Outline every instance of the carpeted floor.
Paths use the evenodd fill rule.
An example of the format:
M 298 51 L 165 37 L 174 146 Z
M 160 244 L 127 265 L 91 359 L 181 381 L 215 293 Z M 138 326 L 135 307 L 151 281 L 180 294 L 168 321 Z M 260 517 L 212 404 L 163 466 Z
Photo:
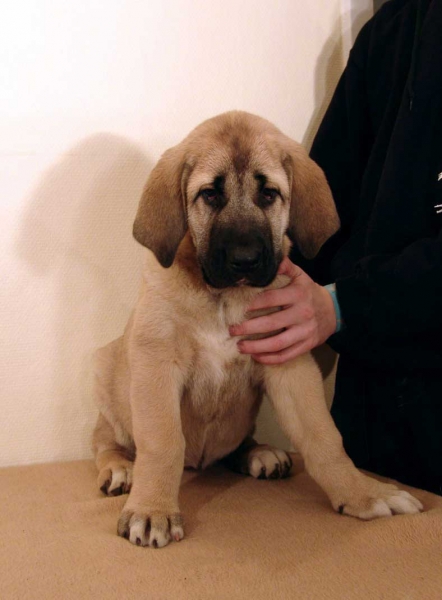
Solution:
M 90 460 L 0 469 L 1 532 L 0 543 L 0 597 L 4 600 L 171 599 L 208 600 L 239 599 L 366 600 L 442 600 L 442 498 L 420 491 L 415 494 L 425 504 L 426 512 L 416 516 L 400 516 L 369 522 L 363 522 L 334 513 L 323 493 L 301 469 L 299 462 L 294 476 L 285 481 L 259 481 L 231 473 L 218 466 L 203 473 L 185 472 L 181 490 L 181 505 L 186 521 L 186 539 L 160 550 L 137 547 L 116 536 L 116 521 L 127 496 L 107 499 L 97 490 L 95 466 Z

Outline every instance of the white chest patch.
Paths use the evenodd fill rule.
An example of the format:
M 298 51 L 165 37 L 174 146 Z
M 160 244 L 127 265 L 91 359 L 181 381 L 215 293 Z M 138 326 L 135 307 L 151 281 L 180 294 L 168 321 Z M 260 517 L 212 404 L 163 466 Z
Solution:
M 237 347 L 237 339 L 230 336 L 227 329 L 215 329 L 211 331 L 203 330 L 197 331 L 196 337 L 198 345 L 198 350 L 196 364 L 195 366 L 199 371 L 198 375 L 210 381 L 211 385 L 220 386 L 225 378 L 227 373 L 226 371 L 229 364 L 236 360 L 241 359 L 245 361 L 247 357 L 240 354 Z

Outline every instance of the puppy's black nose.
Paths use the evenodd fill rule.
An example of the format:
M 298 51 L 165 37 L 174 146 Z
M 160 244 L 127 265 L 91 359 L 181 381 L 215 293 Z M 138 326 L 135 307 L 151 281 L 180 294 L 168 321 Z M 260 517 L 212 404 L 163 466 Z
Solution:
M 229 249 L 227 253 L 227 264 L 230 268 L 232 270 L 239 273 L 248 273 L 258 268 L 261 262 L 262 252 L 261 244 L 257 242 L 244 246 L 240 245 Z

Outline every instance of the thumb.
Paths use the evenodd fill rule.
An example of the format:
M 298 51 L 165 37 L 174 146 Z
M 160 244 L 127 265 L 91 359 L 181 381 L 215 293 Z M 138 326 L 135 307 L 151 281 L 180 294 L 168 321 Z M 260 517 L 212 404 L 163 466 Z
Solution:
M 302 275 L 303 273 L 302 269 L 290 261 L 289 257 L 285 257 L 281 263 L 278 270 L 278 275 L 286 275 L 292 280 Z

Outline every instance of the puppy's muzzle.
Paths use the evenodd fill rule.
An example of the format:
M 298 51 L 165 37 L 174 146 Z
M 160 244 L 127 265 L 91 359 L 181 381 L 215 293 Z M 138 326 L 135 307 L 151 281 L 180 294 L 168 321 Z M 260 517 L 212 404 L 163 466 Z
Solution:
M 263 287 L 267 285 L 274 279 L 279 262 L 274 255 L 270 235 L 264 235 L 259 231 L 242 232 L 230 228 L 214 231 L 212 236 L 208 254 L 202 262 L 203 273 L 207 283 L 213 287 L 222 288 L 239 285 L 249 285 L 255 287 Z

